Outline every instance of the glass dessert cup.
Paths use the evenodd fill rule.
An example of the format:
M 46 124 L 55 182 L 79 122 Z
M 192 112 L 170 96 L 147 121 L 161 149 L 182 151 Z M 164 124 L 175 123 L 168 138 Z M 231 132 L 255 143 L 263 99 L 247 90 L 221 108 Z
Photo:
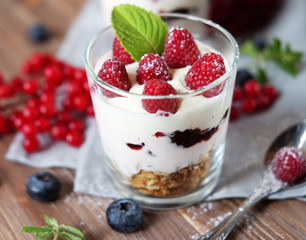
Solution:
M 199 89 L 168 96 L 150 96 L 124 91 L 114 87 L 102 81 L 97 74 L 104 60 L 111 57 L 112 42 L 115 36 L 113 28 L 108 27 L 101 31 L 89 44 L 85 54 L 85 64 L 97 122 L 104 155 L 100 158 L 107 164 L 107 171 L 118 191 L 125 197 L 132 198 L 145 208 L 152 209 L 171 209 L 190 205 L 203 199 L 209 195 L 217 185 L 221 173 L 223 161 L 226 135 L 239 56 L 239 48 L 234 38 L 224 29 L 218 25 L 208 20 L 189 15 L 165 13 L 160 15 L 167 24 L 169 29 L 175 26 L 180 26 L 189 30 L 197 42 L 203 43 L 222 55 L 226 63 L 226 73 L 214 82 L 205 87 Z M 143 100 L 164 100 L 167 99 L 178 99 L 180 103 L 178 111 L 174 114 L 159 111 L 154 114 L 146 112 L 142 107 Z M 211 97 L 205 97 L 212 89 L 219 89 L 218 95 Z

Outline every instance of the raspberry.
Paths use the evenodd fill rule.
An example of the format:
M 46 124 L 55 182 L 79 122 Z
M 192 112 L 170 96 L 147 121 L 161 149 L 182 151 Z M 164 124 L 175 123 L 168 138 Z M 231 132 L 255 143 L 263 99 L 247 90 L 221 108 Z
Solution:
M 126 91 L 129 91 L 131 87 L 131 84 L 124 64 L 117 58 L 112 58 L 107 60 L 103 63 L 103 64 L 98 74 L 98 77 L 103 81 L 113 86 Z M 108 97 L 113 97 L 117 96 L 117 95 L 109 91 L 103 89 L 102 93 Z
M 179 105 L 179 100 L 177 99 L 143 99 L 142 102 L 143 107 L 147 112 L 151 113 L 155 113 L 160 110 L 160 111 L 169 112 L 174 114 L 178 109 Z M 176 94 L 176 90 L 168 83 L 164 81 L 160 80 L 153 79 L 146 82 L 144 87 L 143 94 L 146 95 L 165 95 Z
M 124 48 L 120 43 L 116 36 L 114 39 L 112 50 L 113 48 L 113 56 L 116 57 L 125 65 L 129 64 L 134 62 L 130 55 Z
M 197 60 L 188 71 L 185 80 L 186 85 L 192 90 L 194 90 L 208 85 L 216 80 L 222 76 L 226 71 L 223 58 L 220 54 L 213 53 L 212 51 L 208 53 L 204 54 L 204 56 Z M 206 97 L 212 97 L 217 95 L 221 92 L 223 88 L 223 84 L 219 85 L 211 89 L 204 92 L 203 95 Z
M 139 64 L 136 75 L 137 82 L 140 84 L 144 84 L 147 81 L 151 79 L 157 79 L 165 81 L 171 80 L 172 79 L 169 67 L 168 66 L 164 59 L 159 56 L 158 54 L 148 53 L 143 56 L 140 61 Z
M 277 151 L 277 152 L 272 160 L 271 164 L 272 170 L 276 178 L 284 182 L 292 182 L 296 180 L 298 178 L 303 176 L 306 172 L 306 162 L 305 157 L 303 157 L 301 152 L 299 151 L 294 147 L 284 147 Z
M 194 64 L 198 58 L 199 59 L 201 55 L 199 50 L 193 38 L 193 37 L 187 29 L 180 27 L 175 28 L 171 29 L 167 36 L 163 55 L 165 60 L 170 68 L 179 68 Z

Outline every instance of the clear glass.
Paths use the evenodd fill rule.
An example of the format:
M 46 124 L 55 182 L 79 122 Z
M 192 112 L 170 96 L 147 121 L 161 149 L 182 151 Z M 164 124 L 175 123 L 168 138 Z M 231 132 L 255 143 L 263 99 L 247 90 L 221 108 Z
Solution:
M 197 42 L 204 44 L 223 55 L 226 63 L 226 73 L 213 83 L 200 89 L 170 96 L 147 96 L 120 90 L 102 81 L 97 77 L 97 73 L 105 58 L 111 57 L 112 42 L 115 35 L 113 30 L 110 26 L 103 30 L 90 42 L 85 55 L 85 64 L 97 122 L 104 154 L 100 159 L 107 162 L 107 171 L 118 190 L 124 197 L 132 198 L 146 208 L 153 209 L 170 209 L 190 205 L 201 200 L 209 195 L 218 183 L 223 161 L 226 134 L 228 125 L 233 92 L 239 55 L 239 48 L 234 38 L 224 29 L 218 25 L 208 20 L 188 15 L 167 13 L 161 15 L 170 29 L 174 26 L 181 26 L 187 28 L 192 34 Z M 157 100 L 163 99 L 170 100 L 177 99 L 180 103 L 178 111 L 174 114 L 157 111 L 154 115 L 143 110 L 142 103 L 144 99 Z M 212 97 L 205 97 L 208 90 L 219 88 L 219 94 Z M 115 97 L 107 97 L 111 91 Z

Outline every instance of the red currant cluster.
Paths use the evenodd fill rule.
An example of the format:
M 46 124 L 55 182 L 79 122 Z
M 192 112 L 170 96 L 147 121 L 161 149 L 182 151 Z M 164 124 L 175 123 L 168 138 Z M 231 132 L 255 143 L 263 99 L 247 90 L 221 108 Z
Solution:
M 3 78 L 0 73 L 0 99 L 3 106 L 0 115 L 0 133 L 5 134 L 9 133 L 15 129 L 24 135 L 23 146 L 26 151 L 30 153 L 40 149 L 40 144 L 37 137 L 39 133 L 48 133 L 53 140 L 57 141 L 61 140 L 65 141 L 70 145 L 76 147 L 80 146 L 84 140 L 84 133 L 85 127 L 84 120 L 86 116 L 94 116 L 93 106 L 91 102 L 90 93 L 85 70 L 75 67 L 63 62 L 48 54 L 33 53 L 26 62 L 22 65 L 22 71 L 27 79 L 23 81 L 20 77 L 15 77 L 7 83 L 3 82 Z M 23 104 L 13 104 L 13 107 L 8 107 L 10 100 L 16 99 L 16 94 Z M 63 95 L 63 99 L 59 100 L 59 96 Z
M 233 103 L 232 103 L 230 119 L 235 120 L 239 118 L 240 114 L 252 114 L 256 112 L 264 110 L 270 107 L 277 97 L 278 93 L 273 85 L 269 84 L 265 84 L 261 86 L 255 79 L 247 79 L 242 86 L 236 85 L 234 89 L 233 98 Z

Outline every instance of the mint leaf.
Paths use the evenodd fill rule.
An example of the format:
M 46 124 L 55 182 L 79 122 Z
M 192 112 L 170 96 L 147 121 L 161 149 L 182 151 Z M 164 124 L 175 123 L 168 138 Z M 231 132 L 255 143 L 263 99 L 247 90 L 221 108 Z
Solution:
M 83 233 L 78 229 L 74 227 L 62 224 L 61 226 L 60 224 L 60 228 L 61 230 L 63 229 L 68 231 L 79 237 L 83 239 L 84 237 Z
M 23 227 L 21 231 L 21 233 L 24 232 L 33 234 L 35 233 L 39 234 L 37 233 L 43 233 L 47 232 L 52 231 L 53 227 L 49 226 L 43 226 L 39 227 L 33 226 L 25 226 L 27 227 Z
M 253 57 L 257 57 L 258 56 L 260 52 L 252 41 L 248 40 L 246 41 L 241 45 L 240 49 L 243 54 Z
M 72 240 L 85 240 L 85 238 L 82 232 L 78 229 L 74 227 L 62 224 L 63 225 L 58 225 L 57 219 L 44 215 L 45 220 L 49 225 L 39 227 L 35 226 L 27 226 L 22 228 L 21 233 L 24 232 L 32 234 L 36 234 L 35 239 L 36 240 L 46 240 L 50 239 L 51 236 L 53 240 L 58 240 L 59 236 L 61 239 Z
M 298 65 L 301 60 L 303 56 L 303 53 L 298 51 L 293 51 L 288 43 L 283 49 L 283 47 L 281 42 L 279 39 L 275 38 L 272 43 L 268 45 L 265 49 L 263 53 L 265 59 L 274 61 L 276 64 L 288 73 L 292 75 L 292 76 L 296 76 L 298 73 Z
M 265 70 L 261 67 L 258 66 L 257 69 L 257 76 L 256 80 L 260 83 L 259 84 L 263 85 L 269 82 L 269 80 Z
M 121 5 L 114 7 L 112 12 L 111 21 L 117 37 L 121 44 L 131 56 L 133 60 L 140 61 L 141 57 L 147 53 L 156 53 L 162 55 L 166 38 L 168 32 L 166 23 L 162 21 L 160 17 L 154 14 L 136 6 L 128 4 L 121 4 Z
M 82 240 L 83 238 L 76 236 L 66 232 L 61 232 L 59 235 L 59 237 L 64 238 L 68 240 Z
M 44 215 L 45 221 L 46 223 L 52 226 L 58 226 L 58 223 L 56 219 L 51 217 L 49 217 L 46 215 Z

